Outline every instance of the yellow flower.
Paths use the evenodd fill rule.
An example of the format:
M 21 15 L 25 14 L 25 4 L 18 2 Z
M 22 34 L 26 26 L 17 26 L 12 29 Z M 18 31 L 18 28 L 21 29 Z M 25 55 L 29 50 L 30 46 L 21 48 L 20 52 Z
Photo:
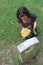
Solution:
M 21 32 L 21 36 L 24 38 L 28 37 L 28 35 L 30 35 L 31 30 L 27 28 L 22 28 Z

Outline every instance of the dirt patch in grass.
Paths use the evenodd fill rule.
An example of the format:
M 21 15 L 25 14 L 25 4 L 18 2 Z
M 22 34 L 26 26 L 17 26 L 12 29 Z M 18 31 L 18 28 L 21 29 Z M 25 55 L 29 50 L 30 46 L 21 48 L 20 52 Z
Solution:
M 0 65 L 19 65 L 17 58 L 18 60 L 18 53 L 16 45 L 14 44 L 15 45 L 10 46 L 6 49 L 0 52 L 0 57 L 1 57 L 0 61 Z

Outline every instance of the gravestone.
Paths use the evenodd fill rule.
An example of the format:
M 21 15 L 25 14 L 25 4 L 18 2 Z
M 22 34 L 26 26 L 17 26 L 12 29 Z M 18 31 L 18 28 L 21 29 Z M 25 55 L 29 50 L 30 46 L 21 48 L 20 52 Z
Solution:
M 23 42 L 17 46 L 18 51 L 19 53 L 19 57 L 22 63 L 29 59 L 30 58 L 36 55 L 37 49 L 38 51 L 38 46 L 39 40 L 35 37 L 28 39 Z

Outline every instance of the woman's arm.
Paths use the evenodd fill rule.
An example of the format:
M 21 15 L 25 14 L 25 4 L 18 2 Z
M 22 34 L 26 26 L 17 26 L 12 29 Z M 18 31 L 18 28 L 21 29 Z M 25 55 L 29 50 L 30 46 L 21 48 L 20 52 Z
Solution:
M 22 24 L 20 22 L 19 24 L 21 28 L 24 28 Z
M 33 28 L 33 32 L 36 36 L 36 30 L 35 32 L 36 28 L 36 21 L 35 19 Z
M 23 28 L 22 21 L 18 19 L 17 19 L 19 24 L 21 28 Z

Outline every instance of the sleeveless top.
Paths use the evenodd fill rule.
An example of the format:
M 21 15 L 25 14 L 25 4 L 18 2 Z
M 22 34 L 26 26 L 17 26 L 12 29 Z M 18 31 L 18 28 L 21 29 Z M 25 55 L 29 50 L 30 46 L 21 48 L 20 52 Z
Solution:
M 34 21 L 36 20 L 37 16 L 35 14 L 31 13 L 31 20 L 29 24 L 28 23 L 24 23 L 23 21 L 18 19 L 18 22 L 22 24 L 24 28 L 25 27 L 28 28 L 32 30 L 33 29 Z

